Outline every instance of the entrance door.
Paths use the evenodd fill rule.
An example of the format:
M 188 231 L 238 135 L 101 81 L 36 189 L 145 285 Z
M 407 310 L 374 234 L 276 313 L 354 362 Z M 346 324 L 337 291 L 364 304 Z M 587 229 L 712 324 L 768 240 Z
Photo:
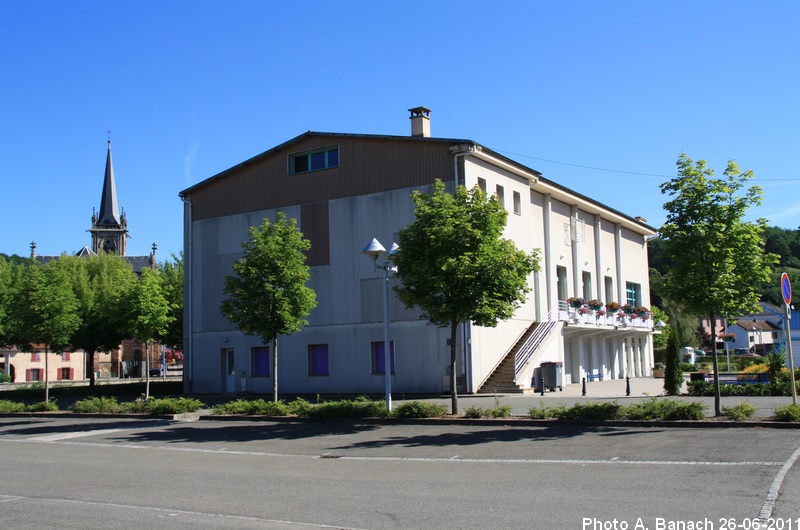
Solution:
M 235 372 L 234 349 L 223 349 L 221 353 L 221 358 L 223 378 L 223 393 L 235 393 Z

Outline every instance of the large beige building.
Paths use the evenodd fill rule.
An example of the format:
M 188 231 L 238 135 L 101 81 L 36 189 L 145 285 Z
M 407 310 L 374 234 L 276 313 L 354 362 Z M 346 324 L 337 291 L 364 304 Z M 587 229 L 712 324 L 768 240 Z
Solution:
M 384 388 L 382 274 L 360 251 L 375 237 L 389 247 L 399 229 L 414 221 L 411 191 L 429 191 L 434 180 L 443 180 L 451 192 L 456 185 L 477 186 L 499 197 L 509 213 L 505 235 L 523 250 L 541 249 L 542 270 L 530 276 L 531 295 L 511 319 L 489 329 L 465 323 L 460 329 L 458 342 L 457 383 L 461 392 L 506 391 L 539 388 L 541 363 L 559 362 L 563 384 L 579 383 L 583 377 L 617 378 L 651 375 L 653 322 L 648 317 L 605 315 L 589 307 L 571 308 L 566 301 L 573 296 L 645 307 L 650 306 L 646 241 L 657 232 L 642 219 L 631 217 L 543 177 L 540 173 L 470 140 L 430 137 L 430 110 L 420 107 L 411 110 L 412 135 L 400 136 L 307 132 L 181 192 L 185 210 L 185 386 L 190 393 L 267 392 L 271 389 L 271 351 L 257 338 L 243 334 L 220 314 L 224 277 L 232 273 L 232 262 L 242 256 L 242 243 L 248 236 L 248 229 L 280 210 L 296 220 L 312 246 L 307 258 L 312 271 L 309 286 L 316 290 L 318 305 L 309 316 L 309 325 L 294 335 L 280 338 L 280 390 L 299 393 L 379 392 Z M 390 337 L 394 354 L 392 384 L 395 393 L 438 392 L 449 390 L 449 333 L 419 320 L 417 310 L 406 310 L 390 292 L 389 311 Z

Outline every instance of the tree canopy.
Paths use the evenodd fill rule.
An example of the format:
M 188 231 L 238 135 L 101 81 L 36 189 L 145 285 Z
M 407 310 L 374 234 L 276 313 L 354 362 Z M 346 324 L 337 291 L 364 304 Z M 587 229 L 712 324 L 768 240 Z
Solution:
M 170 324 L 175 319 L 170 313 L 169 303 L 164 295 L 162 282 L 159 273 L 149 268 L 145 268 L 141 271 L 141 275 L 128 292 L 126 298 L 128 334 L 144 342 L 145 348 L 145 358 L 149 361 L 149 346 L 151 342 L 162 339 L 166 335 Z M 148 361 L 145 369 L 146 389 L 146 398 L 149 398 L 149 372 L 150 366 Z
M 480 326 L 495 327 L 499 321 L 510 318 L 529 293 L 528 275 L 539 268 L 538 251 L 527 253 L 516 248 L 513 241 L 502 237 L 508 214 L 496 197 L 488 198 L 477 186 L 469 191 L 459 185 L 453 195 L 447 192 L 443 182 L 436 180 L 431 193 L 414 192 L 411 197 L 415 207 L 415 221 L 398 232 L 399 252 L 393 257 L 401 283 L 393 289 L 406 307 L 419 307 L 423 318 L 441 328 L 450 327 L 450 385 L 452 413 L 458 414 L 456 375 L 456 331 L 459 323 L 472 322 Z
M 753 175 L 752 171 L 741 172 L 734 161 L 729 161 L 722 179 L 714 178 L 714 172 L 704 160 L 694 161 L 683 152 L 677 161 L 678 176 L 661 185 L 661 192 L 672 198 L 663 205 L 667 213 L 667 220 L 660 230 L 662 250 L 669 259 L 670 266 L 661 283 L 661 289 L 667 299 L 679 301 L 686 312 L 696 316 L 708 316 L 712 324 L 712 335 L 716 315 L 737 316 L 756 309 L 760 298 L 758 287 L 769 278 L 772 264 L 776 262 L 776 256 L 765 252 L 761 235 L 766 225 L 764 218 L 749 223 L 743 219 L 749 208 L 761 204 L 761 189 L 757 186 L 744 188 Z M 720 415 L 716 351 L 713 355 L 715 374 L 716 397 L 715 402 L 716 415 Z
M 8 322 L 11 328 L 11 335 L 16 346 L 23 351 L 33 351 L 35 345 L 44 345 L 44 361 L 45 401 L 49 400 L 48 352 L 52 350 L 56 351 L 69 346 L 73 334 L 80 324 L 81 320 L 77 310 L 78 302 L 72 290 L 67 267 L 59 260 L 54 260 L 42 266 L 32 258 L 21 274 L 13 296 L 14 311 Z
M 284 212 L 278 212 L 274 223 L 265 217 L 261 226 L 249 228 L 249 239 L 242 244 L 244 255 L 233 263 L 234 274 L 225 278 L 224 292 L 228 297 L 222 303 L 220 308 L 223 315 L 247 334 L 260 337 L 264 344 L 272 344 L 273 366 L 273 400 L 278 401 L 278 362 L 277 335 L 288 335 L 298 331 L 307 324 L 305 318 L 316 305 L 315 291 L 305 285 L 310 277 L 305 253 L 311 246 L 298 229 L 295 219 L 288 219 Z

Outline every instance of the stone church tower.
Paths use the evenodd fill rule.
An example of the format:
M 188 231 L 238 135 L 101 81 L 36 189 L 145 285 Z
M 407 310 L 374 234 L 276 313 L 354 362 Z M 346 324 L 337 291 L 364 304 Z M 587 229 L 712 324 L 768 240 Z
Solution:
M 92 226 L 90 230 L 92 241 L 92 251 L 97 254 L 104 253 L 109 253 L 120 256 L 127 256 L 127 240 L 128 236 L 127 223 L 124 210 L 120 213 L 117 197 L 112 159 L 111 144 L 109 138 L 107 156 L 100 208 L 99 213 L 95 211 L 92 216 Z

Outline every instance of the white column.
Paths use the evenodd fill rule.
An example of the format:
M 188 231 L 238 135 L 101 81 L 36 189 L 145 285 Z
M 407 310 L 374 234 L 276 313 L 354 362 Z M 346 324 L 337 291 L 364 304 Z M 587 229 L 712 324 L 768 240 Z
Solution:
M 604 278 L 602 268 L 601 237 L 602 223 L 599 215 L 595 215 L 594 232 L 595 260 L 596 288 L 595 290 L 597 299 L 605 302 L 609 302 L 609 300 L 605 300 L 604 289 Z
M 586 347 L 586 341 L 579 336 L 576 340 L 578 341 L 579 363 L 580 367 L 578 372 L 579 376 L 578 381 L 580 382 L 586 374 L 588 370 L 588 359 Z
M 583 296 L 583 291 L 580 287 L 581 277 L 581 269 L 579 265 L 579 245 L 576 237 L 573 238 L 572 229 L 572 218 L 576 219 L 576 223 L 575 227 L 577 231 L 577 221 L 578 209 L 577 205 L 571 206 L 570 221 L 571 253 L 572 262 L 573 290 L 573 296 Z
M 551 231 L 551 219 L 552 201 L 550 193 L 543 195 L 543 219 L 544 241 L 544 262 L 545 280 L 547 303 L 546 305 L 548 312 L 557 310 L 557 289 L 556 285 L 557 279 L 555 265 L 555 261 L 552 256 Z
M 621 231 L 622 229 L 620 224 L 615 224 L 615 250 L 616 272 L 616 279 L 618 295 L 618 302 L 622 305 L 624 305 L 626 301 L 624 288 L 622 280 L 622 263 L 621 248 L 622 244 L 621 239 Z

